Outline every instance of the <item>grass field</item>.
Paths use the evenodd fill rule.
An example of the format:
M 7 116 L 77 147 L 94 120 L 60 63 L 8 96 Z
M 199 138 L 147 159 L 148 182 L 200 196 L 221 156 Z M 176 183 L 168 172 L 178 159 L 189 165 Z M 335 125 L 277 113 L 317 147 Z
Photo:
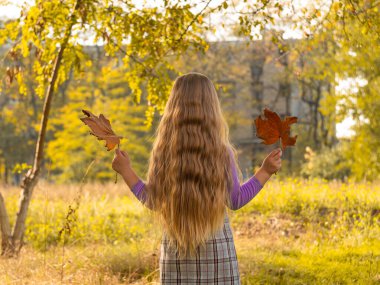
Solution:
M 342 183 L 321 181 L 306 181 L 290 178 L 284 181 L 271 179 L 254 200 L 240 210 L 230 213 L 242 280 L 242 284 L 380 284 L 380 183 Z M 155 284 L 158 280 L 158 262 L 161 231 L 154 223 L 149 213 L 131 194 L 127 186 L 121 182 L 117 185 L 86 184 L 82 189 L 77 185 L 58 186 L 41 183 L 36 188 L 30 208 L 25 236 L 26 245 L 22 248 L 21 255 L 15 259 L 0 259 L 0 284 Z M 19 188 L 2 188 L 12 223 L 14 220 L 19 192 Z M 81 192 L 79 209 L 65 221 L 69 205 L 75 206 L 75 198 Z M 70 226 L 70 234 L 67 230 L 60 238 L 59 232 L 65 224 Z

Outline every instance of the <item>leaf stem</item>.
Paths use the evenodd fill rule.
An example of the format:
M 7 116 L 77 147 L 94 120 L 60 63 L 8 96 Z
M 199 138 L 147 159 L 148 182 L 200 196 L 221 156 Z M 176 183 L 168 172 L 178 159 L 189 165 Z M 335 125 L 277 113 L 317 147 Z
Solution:
M 115 172 L 115 179 L 114 183 L 117 184 L 118 176 L 116 170 Z M 120 142 L 117 146 L 117 149 L 120 149 Z
M 279 142 L 279 146 L 281 150 L 282 151 L 283 151 L 281 142 L 281 138 L 277 141 Z M 275 175 L 277 175 L 277 171 L 276 170 Z

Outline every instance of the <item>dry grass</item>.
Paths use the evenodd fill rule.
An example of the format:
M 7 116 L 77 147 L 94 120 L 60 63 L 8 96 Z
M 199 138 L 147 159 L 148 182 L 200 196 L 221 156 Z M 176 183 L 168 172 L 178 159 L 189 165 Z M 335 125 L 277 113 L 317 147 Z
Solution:
M 149 268 L 153 272 L 157 264 L 156 258 L 150 253 L 141 254 L 140 259 L 136 260 L 136 256 L 131 256 L 129 249 L 125 247 L 118 248 L 106 246 L 94 245 L 89 245 L 85 247 L 67 247 L 65 250 L 65 257 L 62 261 L 62 249 L 58 247 L 54 248 L 47 252 L 40 252 L 28 247 L 24 248 L 20 256 L 16 259 L 2 259 L 0 263 L 0 283 L 3 284 L 128 284 L 132 283 L 137 284 L 148 284 L 148 277 L 142 275 L 146 272 L 141 272 L 141 268 Z M 152 274 L 152 278 L 158 278 Z
M 230 213 L 243 284 L 380 284 L 380 184 L 374 183 L 343 184 L 320 181 L 303 181 L 298 179 L 279 181 L 273 179 L 267 184 L 259 195 L 243 209 Z M 0 259 L 0 284 L 156 284 L 158 279 L 158 263 L 161 231 L 152 221 L 148 211 L 141 206 L 124 183 L 112 184 L 86 184 L 83 189 L 76 224 L 64 248 L 56 236 L 63 224 L 68 205 L 72 203 L 78 193 L 79 185 L 52 185 L 40 183 L 35 191 L 27 222 L 26 243 L 18 259 Z M 13 221 L 16 210 L 19 188 L 1 188 Z

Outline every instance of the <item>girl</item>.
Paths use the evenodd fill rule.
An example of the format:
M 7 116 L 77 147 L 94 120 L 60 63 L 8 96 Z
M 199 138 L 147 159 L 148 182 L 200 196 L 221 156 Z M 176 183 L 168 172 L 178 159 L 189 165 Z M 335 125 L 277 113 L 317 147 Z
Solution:
M 190 73 L 181 76 L 176 79 L 158 127 L 149 162 L 147 181 L 143 182 L 133 170 L 128 154 L 116 148 L 112 168 L 119 173 L 137 198 L 155 213 L 163 227 L 163 236 L 161 244 L 160 265 L 160 283 L 165 284 L 240 284 L 240 278 L 237 259 L 232 232 L 230 226 L 226 208 L 237 210 L 249 202 L 262 188 L 272 174 L 281 168 L 281 149 L 275 149 L 264 160 L 259 170 L 243 184 L 239 183 L 235 150 L 229 141 L 228 127 L 222 113 L 217 93 L 212 83 L 206 76 L 199 73 Z

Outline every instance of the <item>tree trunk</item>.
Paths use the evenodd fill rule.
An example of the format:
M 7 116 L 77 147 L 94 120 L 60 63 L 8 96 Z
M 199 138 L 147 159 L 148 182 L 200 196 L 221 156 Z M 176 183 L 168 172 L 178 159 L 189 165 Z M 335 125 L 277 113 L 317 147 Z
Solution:
M 14 250 L 10 250 L 11 248 L 11 229 L 6 209 L 5 204 L 3 197 L 0 192 L 0 228 L 2 236 L 2 248 L 1 255 L 7 255 L 13 251 Z
M 34 187 L 36 186 L 39 177 L 43 156 L 45 137 L 51 104 L 54 92 L 54 88 L 57 80 L 58 73 L 66 46 L 71 35 L 72 28 L 76 22 L 76 12 L 80 5 L 81 0 L 77 0 L 70 16 L 70 20 L 61 45 L 54 63 L 51 76 L 49 82 L 49 86 L 47 87 L 40 126 L 34 159 L 33 167 L 26 174 L 21 183 L 22 192 L 19 203 L 19 210 L 17 213 L 16 221 L 12 232 L 11 245 L 5 245 L 5 251 L 11 252 L 11 254 L 18 254 L 22 246 L 22 239 L 25 228 L 25 222 Z
M 8 183 L 8 166 L 7 161 L 5 161 L 4 174 L 4 182 L 6 186 Z
M 321 87 L 321 83 L 320 80 L 317 84 L 316 93 L 315 103 L 313 113 L 313 117 L 314 121 L 313 125 L 313 139 L 318 150 L 321 149 L 321 144 L 320 135 L 318 131 L 319 129 L 319 109 L 321 97 L 321 92 L 322 94 Z

